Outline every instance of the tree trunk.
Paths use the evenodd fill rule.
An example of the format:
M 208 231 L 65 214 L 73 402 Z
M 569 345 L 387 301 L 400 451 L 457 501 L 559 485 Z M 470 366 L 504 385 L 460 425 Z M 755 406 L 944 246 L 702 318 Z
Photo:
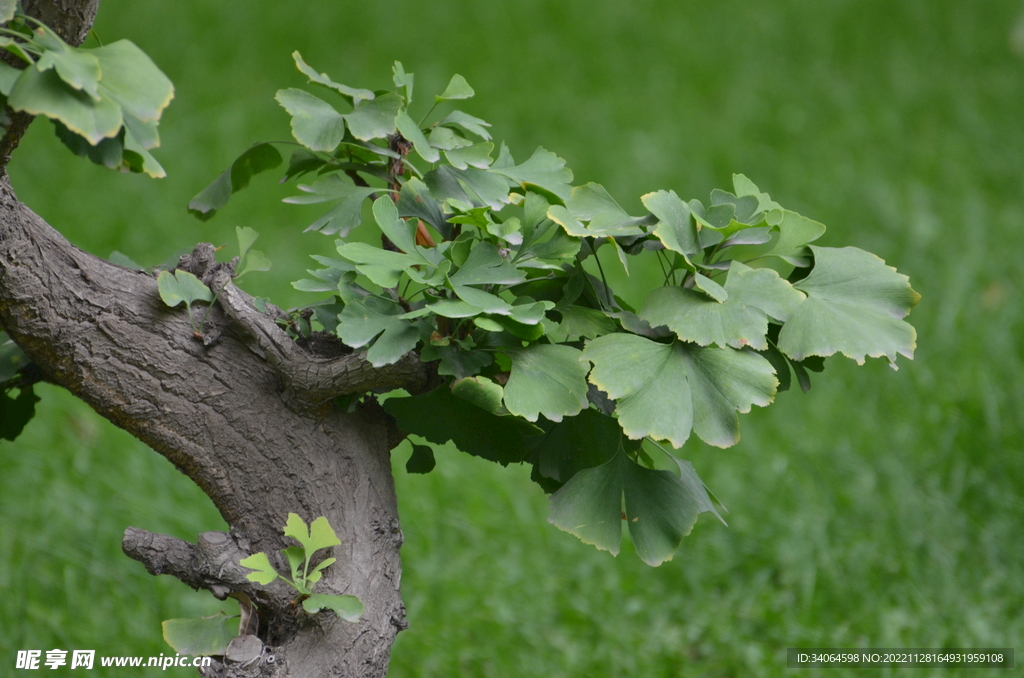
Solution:
M 231 284 L 232 265 L 214 263 L 212 246 L 202 244 L 179 264 L 222 293 L 197 337 L 184 311 L 163 305 L 153 276 L 114 265 L 77 249 L 17 200 L 5 174 L 0 182 L 0 324 L 35 363 L 46 380 L 65 387 L 105 417 L 164 455 L 208 494 L 231 528 L 229 533 L 204 533 L 195 544 L 129 527 L 124 538 L 124 550 L 154 574 L 172 574 L 194 588 L 206 588 L 219 598 L 241 593 L 257 603 L 262 652 L 246 663 L 218 660 L 205 676 L 385 676 L 394 637 L 406 625 L 399 591 L 401 534 L 389 453 L 398 433 L 372 398 L 348 414 L 332 404 L 333 396 L 376 388 L 423 388 L 429 373 L 413 354 L 381 371 L 328 341 L 326 347 L 297 345 L 278 327 L 272 315 L 256 312 L 247 296 Z M 343 542 L 329 554 L 337 559 L 317 586 L 317 592 L 358 595 L 366 607 L 360 623 L 345 622 L 328 610 L 311 616 L 294 603 L 294 591 L 279 581 L 264 587 L 248 581 L 237 560 L 264 551 L 281 573 L 289 570 L 278 550 L 287 546 L 281 531 L 291 511 L 308 522 L 325 515 Z M 81 41 L 91 24 L 98 0 L 27 1 L 24 6 L 54 26 L 74 45 Z M 31 118 L 17 115 L 0 147 L 5 162 Z

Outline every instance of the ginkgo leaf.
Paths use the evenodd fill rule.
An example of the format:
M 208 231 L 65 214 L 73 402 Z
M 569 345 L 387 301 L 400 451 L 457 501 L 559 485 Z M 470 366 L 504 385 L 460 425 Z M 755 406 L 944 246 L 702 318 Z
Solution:
M 585 409 L 575 416 L 567 417 L 550 428 L 535 449 L 533 457 L 540 473 L 544 476 L 560 483 L 565 483 L 581 470 L 598 466 L 610 460 L 617 452 L 622 434 L 615 419 L 592 409 Z
M 106 137 L 113 137 L 121 128 L 123 119 L 121 108 L 114 99 L 103 93 L 99 99 L 94 99 L 84 92 L 76 90 L 64 82 L 54 69 L 41 72 L 34 68 L 26 68 L 15 83 L 7 102 L 15 110 L 58 119 L 70 130 L 87 139 L 93 146 Z
M 688 257 L 700 253 L 701 247 L 695 224 L 691 218 L 691 212 L 687 203 L 683 202 L 674 191 L 659 191 L 642 196 L 641 201 L 657 218 L 659 222 L 654 233 L 666 248 Z
M 364 611 L 364 605 L 358 597 L 350 595 L 324 594 L 314 593 L 304 600 L 302 604 L 304 610 L 310 613 L 315 613 L 323 609 L 329 609 L 335 612 L 339 617 L 348 622 L 355 623 L 359 621 Z
M 511 371 L 504 393 L 504 402 L 509 411 L 532 422 L 536 421 L 541 414 L 550 421 L 559 422 L 565 416 L 574 416 L 587 406 L 586 365 L 580 361 L 580 350 L 562 345 L 539 344 L 520 349 L 509 349 L 505 351 L 511 360 Z
M 485 127 L 491 127 L 490 123 L 458 110 L 454 110 L 445 119 L 441 121 L 440 125 L 455 125 L 460 127 L 471 133 L 476 135 L 485 140 L 490 140 L 491 136 Z
M 331 151 L 339 145 L 345 134 L 345 117 L 327 102 L 303 90 L 292 88 L 278 90 L 275 98 L 292 117 L 291 124 L 293 136 L 301 144 L 312 151 Z
M 810 259 L 807 255 L 808 251 L 807 245 L 820 237 L 826 230 L 824 225 L 792 211 L 782 209 L 782 219 L 778 226 L 780 236 L 774 247 L 766 254 L 781 258 L 794 266 L 805 267 L 810 265 Z
M 711 344 L 741 348 L 748 345 L 758 350 L 766 349 L 769 316 L 783 323 L 806 296 L 770 269 L 755 269 L 733 260 L 725 286 L 719 288 L 723 293 L 716 298 L 694 290 L 678 286 L 668 286 L 656 289 L 650 293 L 638 315 L 653 326 L 663 325 L 674 331 L 680 339 L 704 346 Z
M 795 283 L 795 287 L 808 296 L 794 311 L 780 332 L 778 346 L 781 351 L 797 362 L 808 356 L 829 356 L 839 352 L 863 365 L 865 357 L 886 357 L 894 363 L 898 353 L 912 359 L 916 343 L 916 330 L 903 319 L 921 298 L 911 287 L 907 276 L 899 273 L 877 256 L 854 247 L 834 248 L 810 246 L 814 259 L 814 267 L 807 277 Z
M 557 196 L 563 200 L 568 199 L 572 189 L 570 183 L 573 178 L 572 171 L 565 167 L 565 161 L 553 153 L 542 148 L 538 148 L 528 160 L 520 165 L 508 168 L 499 168 L 496 163 L 489 171 L 504 176 L 522 186 L 534 185 Z
M 439 103 L 446 100 L 450 100 L 465 99 L 473 97 L 475 92 L 462 75 L 455 74 L 442 94 L 435 96 L 435 102 Z
M 272 144 L 264 142 L 255 144 L 236 158 L 232 165 L 191 200 L 188 206 L 189 212 L 202 221 L 210 219 L 218 210 L 226 205 L 232 194 L 248 186 L 252 177 L 257 174 L 279 166 L 283 160 L 280 154 Z
M 353 112 L 345 115 L 345 121 L 352 135 L 359 140 L 366 141 L 385 137 L 396 130 L 396 118 L 403 105 L 401 97 L 393 92 L 375 98 L 369 101 L 363 101 L 357 105 Z
M 638 226 L 647 221 L 647 217 L 634 217 L 629 215 L 601 185 L 592 182 L 581 186 L 573 187 L 564 207 L 578 220 L 589 222 L 586 229 L 589 234 L 596 236 L 627 236 L 640 235 L 645 232 Z M 569 235 L 578 235 L 576 232 Z
M 197 301 L 211 302 L 213 298 L 212 291 L 191 273 L 183 270 L 178 270 L 173 273 L 169 271 L 161 271 L 158 277 L 158 290 L 162 300 L 170 307 L 174 307 L 183 302 L 188 306 Z
M 174 88 L 172 82 L 156 65 L 145 52 L 129 40 L 119 40 L 89 51 L 99 60 L 101 71 L 99 86 L 100 93 L 116 101 L 124 113 L 143 121 L 156 121 L 174 97 Z
M 246 575 L 248 580 L 254 581 L 263 585 L 267 585 L 277 579 L 279 575 L 270 563 L 266 553 L 261 552 L 249 556 L 239 561 L 241 566 L 254 571 Z
M 390 398 L 382 404 L 384 409 L 393 417 L 401 430 L 420 436 L 437 445 L 453 442 L 463 452 L 505 465 L 521 462 L 527 453 L 526 439 L 539 434 L 543 431 L 517 417 L 495 415 L 453 395 L 449 388 L 441 386 L 425 394 L 412 397 Z
M 225 654 L 228 644 L 237 634 L 238 615 L 229 617 L 222 612 L 210 617 L 185 619 L 170 619 L 162 622 L 163 639 L 180 655 L 207 656 Z
M 377 297 L 370 296 L 363 299 L 352 297 L 346 299 L 346 304 L 339 316 L 339 322 L 336 332 L 344 343 L 353 348 L 359 348 L 373 342 L 366 355 L 367 360 L 375 367 L 379 367 L 397 362 L 400 358 L 413 349 L 419 340 L 419 330 L 411 323 L 398 317 L 404 313 L 404 309 L 396 303 Z
M 683 537 L 691 531 L 699 513 L 703 510 L 699 495 L 669 471 L 647 469 L 634 462 L 621 449 L 613 458 L 601 466 L 580 471 L 551 497 L 549 522 L 599 549 L 617 555 L 620 548 L 623 514 L 638 555 L 647 565 L 656 566 L 672 558 Z
M 479 242 L 474 246 L 466 260 L 451 277 L 452 284 L 457 286 L 474 285 L 487 285 L 491 284 L 510 285 L 522 282 L 526 279 L 525 274 L 507 261 L 493 244 L 488 242 Z
M 435 163 L 440 159 L 440 155 L 437 149 L 430 145 L 426 137 L 420 129 L 416 122 L 404 111 L 400 111 L 397 115 L 395 121 L 399 132 L 407 139 L 412 142 L 417 153 L 426 161 L 430 163 Z
M 399 61 L 395 61 L 393 67 L 393 81 L 396 87 L 405 89 L 405 96 L 406 104 L 409 105 L 413 102 L 414 83 L 415 79 L 413 73 L 406 73 L 403 64 Z
M 298 70 L 309 78 L 310 82 L 333 90 L 344 96 L 350 105 L 357 105 L 360 101 L 374 99 L 375 95 L 371 90 L 353 88 L 334 82 L 325 74 L 317 72 L 303 60 L 300 53 L 296 51 L 292 55 Z
M 615 400 L 619 423 L 626 435 L 636 440 L 648 435 L 656 440 L 667 440 L 677 449 L 684 444 L 692 430 L 707 443 L 720 447 L 729 447 L 739 440 L 738 413 L 749 412 L 751 405 L 766 406 L 772 401 L 778 383 L 770 363 L 753 351 L 727 348 L 704 348 L 681 342 L 662 344 L 636 335 L 615 333 L 588 342 L 582 357 L 595 365 L 588 380 Z

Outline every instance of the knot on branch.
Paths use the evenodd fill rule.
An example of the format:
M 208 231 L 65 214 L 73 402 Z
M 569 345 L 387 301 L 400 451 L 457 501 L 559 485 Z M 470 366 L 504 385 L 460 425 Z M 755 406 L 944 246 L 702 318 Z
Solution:
M 201 533 L 194 544 L 166 535 L 151 532 L 130 526 L 125 532 L 122 542 L 122 550 L 129 557 L 142 563 L 150 574 L 156 575 L 167 574 L 177 578 L 194 589 L 207 589 L 217 598 L 223 600 L 233 592 L 244 592 L 255 598 L 256 592 L 253 583 L 247 579 L 249 570 L 239 565 L 239 561 L 249 555 L 237 543 L 229 533 L 216 531 Z M 259 589 L 259 598 L 266 599 L 268 591 L 273 592 L 274 586 Z M 289 591 L 283 586 L 278 593 L 287 599 Z

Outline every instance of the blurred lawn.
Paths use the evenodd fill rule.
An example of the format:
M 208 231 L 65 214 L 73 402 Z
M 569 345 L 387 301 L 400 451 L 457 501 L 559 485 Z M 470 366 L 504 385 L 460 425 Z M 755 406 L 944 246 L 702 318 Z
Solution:
M 562 0 L 357 3 L 319 0 L 287 6 L 266 0 L 237 3 L 139 3 L 105 0 L 96 29 L 104 43 L 129 36 L 176 82 L 177 96 L 162 124 L 165 181 L 118 175 L 69 157 L 45 122 L 34 125 L 10 169 L 19 196 L 81 247 L 104 257 L 117 249 L 148 265 L 199 240 L 231 242 L 234 224 L 256 227 L 275 269 L 246 287 L 288 306 L 311 300 L 287 286 L 302 275 L 308 251 L 329 252 L 331 239 L 299 232 L 318 212 L 277 203 L 292 190 L 265 178 L 205 226 L 185 214 L 186 202 L 253 140 L 288 138 L 287 118 L 272 99 L 275 89 L 303 84 L 288 55 L 297 48 L 313 66 L 353 86 L 387 87 L 393 59 L 415 72 L 421 100 L 459 71 L 478 91 L 468 110 L 488 120 L 520 159 L 541 144 L 566 158 L 580 183 L 599 180 L 629 209 L 638 209 L 640 194 L 665 187 L 698 198 L 742 171 L 784 204 L 829 225 L 823 244 L 865 247 L 909 275 L 924 299 L 910 318 L 920 334 L 917 358 L 894 373 L 877 361 L 863 367 L 833 358 L 809 395 L 785 393 L 776 406 L 743 418 L 744 441 L 724 452 L 691 443 L 687 455 L 730 512 L 728 529 L 704 516 L 672 563 L 646 568 L 626 546 L 617 560 L 546 524 L 546 499 L 520 468 L 502 469 L 457 453 L 439 455 L 437 471 L 425 477 L 404 474 L 405 447 L 394 456 L 406 543 L 403 588 L 412 624 L 394 646 L 392 676 L 784 676 L 786 646 L 1012 646 L 1024 637 L 1024 421 L 1021 228 L 1024 223 L 1024 60 L 1009 39 L 1023 6 L 1016 0 L 698 2 Z M 166 578 L 153 579 L 119 552 L 123 527 L 134 525 L 187 538 L 224 526 L 204 496 L 165 461 L 57 389 L 44 388 L 40 414 L 16 443 L 0 443 L 0 666 L 11 667 L 16 649 L 95 649 L 101 654 L 160 654 L 162 618 L 213 613 L 222 604 Z

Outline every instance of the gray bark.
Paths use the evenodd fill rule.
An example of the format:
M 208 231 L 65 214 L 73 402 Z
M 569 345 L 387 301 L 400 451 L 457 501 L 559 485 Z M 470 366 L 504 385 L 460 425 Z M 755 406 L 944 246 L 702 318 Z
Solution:
M 184 310 L 167 308 L 160 300 L 154 276 L 122 268 L 77 249 L 17 199 L 5 174 L 0 182 L 0 324 L 51 382 L 61 385 L 171 461 L 210 497 L 231 528 L 229 533 L 205 533 L 193 544 L 129 527 L 123 550 L 154 574 L 171 574 L 194 588 L 206 588 L 217 596 L 254 600 L 259 605 L 259 638 L 267 645 L 259 659 L 244 665 L 224 658 L 208 676 L 385 676 L 394 635 L 406 625 L 399 590 L 401 541 L 389 450 L 400 436 L 372 398 L 349 414 L 331 405 L 334 395 L 401 386 L 416 390 L 426 385 L 430 374 L 414 355 L 384 370 L 375 370 L 358 355 L 298 345 L 231 283 L 231 267 L 212 262 L 212 247 L 201 245 L 182 264 L 223 294 L 207 319 L 202 336 L 195 337 Z M 282 573 L 289 569 L 278 551 L 287 546 L 281 532 L 290 511 L 308 521 L 326 515 L 342 542 L 330 555 L 337 559 L 317 586 L 317 592 L 357 595 L 367 609 L 360 623 L 344 622 L 327 610 L 311 616 L 294 604 L 294 591 L 280 582 L 264 587 L 248 581 L 237 560 L 255 552 L 266 552 Z M 87 34 L 99 0 L 41 0 L 24 4 L 76 44 Z M 0 145 L 0 171 L 30 120 L 12 127 Z

